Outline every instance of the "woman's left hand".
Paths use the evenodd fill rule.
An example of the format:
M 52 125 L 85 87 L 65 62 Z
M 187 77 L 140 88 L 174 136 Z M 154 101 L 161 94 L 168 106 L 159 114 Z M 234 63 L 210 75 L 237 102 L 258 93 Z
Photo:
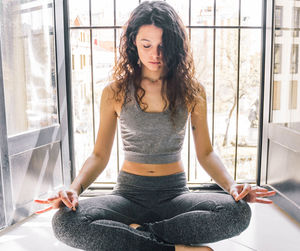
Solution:
M 267 190 L 267 189 L 256 186 L 252 186 L 248 184 L 233 184 L 230 189 L 230 193 L 235 200 L 238 201 L 242 199 L 248 202 L 252 203 L 254 202 L 267 204 L 271 204 L 272 202 L 271 200 L 266 198 L 261 198 L 263 197 L 267 197 L 275 195 L 276 192 Z

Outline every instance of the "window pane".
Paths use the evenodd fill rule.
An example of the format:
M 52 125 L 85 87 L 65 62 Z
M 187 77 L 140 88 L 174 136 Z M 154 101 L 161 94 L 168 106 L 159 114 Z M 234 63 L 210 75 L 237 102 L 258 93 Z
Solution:
M 261 30 L 255 30 L 241 30 L 240 57 L 240 64 L 239 68 L 240 72 L 239 87 L 239 101 L 238 134 L 237 165 L 237 180 L 255 180 L 256 175 L 257 161 L 258 126 L 259 116 L 260 92 L 260 80 L 261 50 Z
M 113 26 L 114 24 L 114 1 L 110 0 L 100 0 L 102 1 L 96 0 L 92 0 L 91 3 L 92 26 Z
M 299 45 L 297 44 L 292 44 L 291 47 L 290 64 L 290 73 L 298 73 L 298 59 L 299 49 Z
M 274 81 L 273 84 L 273 92 L 272 105 L 272 109 L 275 110 L 280 110 L 281 96 L 281 82 L 277 81 Z
M 215 109 L 214 137 L 215 142 L 214 147 L 215 151 L 219 154 L 232 176 L 234 172 L 235 160 L 236 128 L 237 83 L 237 70 L 238 48 L 237 40 L 238 36 L 237 30 L 228 29 L 224 30 L 216 30 L 216 70 Z
M 120 0 L 116 0 L 116 25 L 120 25 L 123 26 L 128 19 L 129 19 L 130 15 L 134 8 L 138 6 L 139 2 L 138 0 L 126 0 L 128 1 Z
M 88 26 L 90 25 L 89 12 L 89 0 L 70 0 L 68 1 L 69 5 L 69 19 L 70 25 L 71 27 L 82 26 Z
M 202 25 L 204 26 L 209 25 L 209 26 L 213 25 L 214 7 L 214 0 L 201 1 L 195 0 L 191 0 L 191 25 Z
M 1 34 L 3 74 L 6 110 L 7 127 L 9 136 L 31 130 L 43 128 L 58 123 L 56 70 L 55 59 L 55 40 L 53 14 L 53 5 L 52 1 L 32 1 L 29 3 L 20 3 L 24 1 L 10 1 L 6 0 L 2 2 L 2 10 L 1 15 L 3 24 Z
M 282 45 L 280 44 L 275 44 L 274 47 L 274 73 L 277 74 L 281 73 L 282 57 Z
M 233 0 L 216 0 L 216 25 L 219 26 L 234 26 L 238 25 L 238 15 L 239 5 L 239 1 Z
M 286 28 L 281 32 L 280 37 L 275 35 L 274 40 L 274 70 L 272 90 L 272 103 L 271 120 L 272 122 L 295 130 L 300 132 L 300 115 L 299 100 L 300 95 L 298 86 L 299 72 L 299 43 L 295 28 L 299 26 L 299 13 L 297 2 L 292 1 L 288 2 L 283 2 L 275 1 L 275 14 L 274 18 L 276 27 L 281 27 Z
M 294 37 L 299 37 L 300 20 L 300 7 L 295 7 L 293 8 L 292 19 L 292 26 L 293 30 L 292 33 Z
M 241 3 L 241 25 L 244 26 L 260 26 L 262 25 L 261 21 L 262 13 L 262 4 L 263 4 L 262 0 L 242 0 Z
M 182 20 L 185 26 L 189 25 L 189 2 L 185 0 L 166 0 L 176 11 Z
M 109 82 L 109 77 L 111 73 L 114 62 L 114 29 L 98 29 L 93 31 L 93 73 L 94 95 L 94 112 L 95 122 L 94 126 L 95 130 L 95 140 L 99 126 L 100 114 L 100 104 L 102 92 L 104 88 Z M 109 163 L 106 168 L 96 181 L 100 181 L 111 182 L 115 181 L 117 176 L 117 146 L 116 142 L 117 138 L 116 136 L 110 157 Z
M 195 65 L 196 71 L 196 76 L 198 80 L 203 84 L 206 90 L 207 97 L 208 123 L 210 134 L 212 133 L 212 121 L 213 99 L 213 43 L 210 41 L 213 41 L 213 29 L 199 29 L 193 28 L 191 31 L 191 43 Z M 191 133 L 191 159 L 190 167 L 191 169 L 191 180 L 197 182 L 209 182 L 211 179 L 207 174 L 202 168 L 198 162 L 196 155 L 193 138 Z
M 90 31 L 86 29 L 81 29 L 79 30 L 71 30 L 70 33 L 71 53 L 74 58 L 74 69 L 72 69 L 72 85 L 73 107 L 74 130 L 75 152 L 76 152 L 75 157 L 77 172 L 79 171 L 85 160 L 91 153 L 94 145 L 93 138 L 93 114 L 92 99 L 91 66 L 90 43 L 89 39 L 82 39 L 85 38 L 90 37 Z
M 296 80 L 292 80 L 291 82 L 290 80 L 289 95 L 289 109 L 297 109 L 297 105 L 298 101 L 297 103 L 298 91 L 298 81 Z
M 277 37 L 282 36 L 282 32 L 281 28 L 283 28 L 283 7 L 281 6 L 276 6 L 275 9 L 275 16 L 274 14 L 275 22 L 275 36 Z

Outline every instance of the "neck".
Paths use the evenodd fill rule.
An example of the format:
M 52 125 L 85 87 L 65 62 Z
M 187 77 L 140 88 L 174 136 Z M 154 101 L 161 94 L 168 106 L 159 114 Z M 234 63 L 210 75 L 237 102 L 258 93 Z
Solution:
M 144 79 L 148 80 L 153 83 L 158 82 L 160 79 L 161 81 L 163 77 L 161 76 L 157 78 L 153 78 L 146 76 L 142 76 L 142 79 Z
M 144 79 L 148 80 L 153 83 L 157 82 L 158 81 L 163 79 L 163 73 L 162 71 L 154 72 L 148 70 L 144 68 L 142 70 L 141 78 Z

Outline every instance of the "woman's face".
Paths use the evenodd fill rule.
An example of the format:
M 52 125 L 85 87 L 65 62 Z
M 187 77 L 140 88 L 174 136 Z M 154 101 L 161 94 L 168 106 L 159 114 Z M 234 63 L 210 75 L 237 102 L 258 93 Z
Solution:
M 163 30 L 153 25 L 144 25 L 140 27 L 136 37 L 135 44 L 137 48 L 139 58 L 142 64 L 143 70 L 149 70 L 155 72 L 162 72 L 163 68 L 163 55 L 162 40 Z

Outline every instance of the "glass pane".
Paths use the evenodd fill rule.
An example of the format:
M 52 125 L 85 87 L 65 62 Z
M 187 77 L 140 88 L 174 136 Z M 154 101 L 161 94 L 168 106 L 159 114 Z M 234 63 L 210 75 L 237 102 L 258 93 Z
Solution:
M 2 25 L 1 36 L 3 73 L 5 97 L 7 126 L 9 136 L 31 130 L 43 128 L 58 123 L 56 70 L 55 59 L 55 40 L 53 14 L 53 5 L 52 1 L 32 1 L 29 3 L 21 3 L 25 1 L 12 1 L 4 0 L 2 3 L 2 13 L 1 11 Z
M 283 27 L 283 6 L 275 6 L 274 22 L 275 24 L 275 37 L 283 36 L 282 35 L 282 30 L 281 30 Z
M 37 148 L 33 150 L 26 151 L 19 154 L 13 155 L 9 157 L 12 187 L 12 200 L 13 206 L 17 209 L 24 206 L 26 207 L 33 199 L 42 196 L 49 195 L 50 191 L 57 190 L 62 187 L 63 183 L 61 160 L 60 142 L 58 142 Z M 30 212 L 23 211 L 24 214 L 32 214 L 34 209 L 39 210 L 43 208 L 40 206 L 31 204 Z
M 214 0 L 198 1 L 200 0 L 191 0 L 191 25 L 196 25 L 211 26 L 213 25 L 214 11 Z
M 260 93 L 260 82 L 261 50 L 261 30 L 241 30 L 240 57 L 239 101 L 238 136 L 237 163 L 237 180 L 255 180 L 256 176 L 257 160 L 258 127 L 259 115 Z
M 238 34 L 237 30 L 229 29 L 216 30 L 216 74 L 215 78 L 216 83 L 215 92 L 215 111 L 214 134 L 214 149 L 221 158 L 224 164 L 232 175 L 234 174 L 235 160 L 236 131 L 237 87 L 237 71 L 238 49 Z
M 216 25 L 219 26 L 237 26 L 238 24 L 238 17 L 239 5 L 239 1 L 235 0 L 216 0 Z
M 207 98 L 207 102 L 208 124 L 210 133 L 212 133 L 212 121 L 213 99 L 213 43 L 210 41 L 213 41 L 213 29 L 200 29 L 192 28 L 191 31 L 191 43 L 195 65 L 196 73 L 196 77 L 204 86 L 206 90 Z M 198 162 L 196 155 L 192 133 L 191 134 L 191 148 L 190 146 L 191 161 L 190 165 L 193 176 L 191 176 L 191 180 L 197 182 L 208 182 L 211 180 L 207 173 L 203 169 Z
M 91 3 L 92 27 L 93 26 L 113 26 L 114 24 L 114 1 L 110 0 L 104 0 L 98 1 L 100 0 L 92 0 Z
M 298 7 L 293 7 L 292 17 L 291 21 L 292 23 L 292 27 L 293 29 L 292 33 L 294 37 L 299 37 L 300 21 L 300 6 Z
M 93 30 L 93 68 L 94 100 L 95 134 L 95 138 L 97 135 L 97 131 L 99 127 L 100 113 L 100 105 L 102 92 L 104 88 L 109 82 L 109 75 L 111 74 L 114 63 L 115 52 L 114 51 L 114 29 L 99 29 L 97 30 Z M 110 159 L 106 168 L 97 181 L 111 182 L 116 181 L 117 173 L 117 145 L 116 143 L 117 137 L 115 137 L 115 141 L 110 157 Z
M 300 131 L 300 109 L 299 105 L 300 101 L 299 80 L 299 41 L 296 28 L 299 27 L 299 6 L 294 6 L 297 2 L 290 1 L 288 2 L 275 2 L 275 22 L 277 26 L 284 27 L 287 29 L 281 31 L 280 36 L 275 30 L 274 47 L 274 71 L 272 87 L 272 91 L 271 122 Z
M 262 26 L 262 19 L 261 21 L 262 15 L 262 4 L 263 4 L 262 0 L 242 0 L 241 3 L 241 25 L 246 26 Z
M 90 31 L 86 29 L 82 29 L 78 30 L 70 30 L 70 39 L 72 62 L 72 85 L 74 129 L 75 163 L 78 172 L 86 159 L 91 153 L 94 145 L 93 136 L 93 108 L 92 99 L 91 66 L 90 41 L 89 42 L 90 35 Z
M 176 11 L 182 20 L 185 26 L 189 25 L 189 2 L 185 0 L 166 0 Z
M 139 2 L 138 0 L 129 0 L 125 1 L 121 0 L 116 0 L 116 25 L 120 25 L 123 26 L 128 19 L 129 19 L 130 15 L 134 8 L 138 6 Z
M 69 0 L 69 22 L 70 27 L 83 26 L 88 26 L 90 25 L 89 8 L 89 0 Z

